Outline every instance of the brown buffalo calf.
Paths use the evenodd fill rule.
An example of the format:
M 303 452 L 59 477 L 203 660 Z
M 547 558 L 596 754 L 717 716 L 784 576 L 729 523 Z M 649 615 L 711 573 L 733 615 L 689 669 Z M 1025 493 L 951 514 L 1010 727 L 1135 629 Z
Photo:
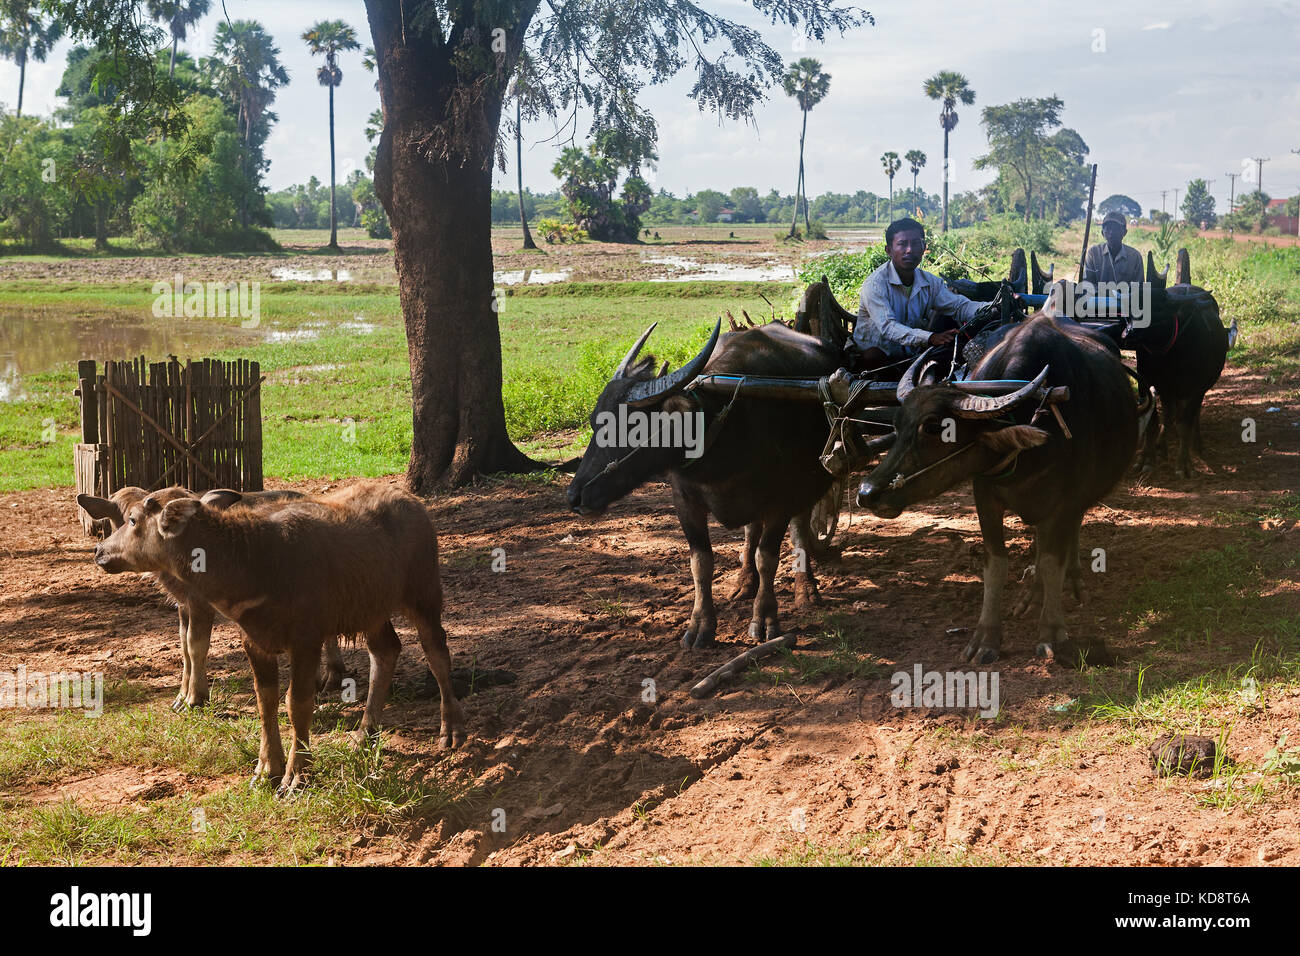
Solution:
M 323 641 L 339 633 L 364 635 L 371 657 L 370 689 L 361 731 L 376 729 L 401 646 L 388 619 L 399 609 L 416 625 L 426 659 L 441 689 L 441 744 L 452 747 L 465 740 L 463 715 L 452 686 L 446 636 L 440 622 L 442 603 L 435 530 L 418 498 L 384 484 L 370 481 L 315 499 L 288 502 L 273 510 L 219 508 L 192 497 L 154 493 L 128 509 L 125 524 L 96 548 L 96 563 L 107 572 L 148 571 L 168 573 L 185 581 L 186 589 L 240 625 L 253 673 L 262 729 L 259 759 L 254 781 L 280 778 L 282 794 L 305 783 L 316 672 Z M 294 737 L 286 763 L 278 728 L 278 653 L 290 656 L 289 715 Z
M 180 690 L 172 706 L 174 710 L 201 706 L 207 702 L 209 693 L 206 665 L 215 613 L 212 607 L 187 591 L 184 580 L 166 572 L 157 572 L 152 575 L 165 593 L 177 604 L 179 623 L 179 638 L 183 659 Z M 118 490 L 108 499 L 82 494 L 77 497 L 78 504 L 94 519 L 108 521 L 114 532 L 122 526 L 130 506 L 144 500 L 149 494 L 144 488 L 130 486 Z M 271 491 L 240 493 L 222 489 L 205 493 L 202 500 L 217 507 L 273 508 L 286 501 L 304 499 L 303 494 L 291 491 Z M 326 670 L 318 680 L 318 690 L 332 690 L 340 688 L 344 674 L 344 665 L 336 635 L 325 641 Z M 160 503 L 194 494 L 176 486 L 158 492 Z

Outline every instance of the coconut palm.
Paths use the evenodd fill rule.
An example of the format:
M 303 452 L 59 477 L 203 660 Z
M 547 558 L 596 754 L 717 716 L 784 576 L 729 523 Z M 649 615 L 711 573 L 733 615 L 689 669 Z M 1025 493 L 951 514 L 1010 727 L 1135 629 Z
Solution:
M 0 4 L 0 55 L 13 61 L 20 71 L 16 110 L 16 115 L 21 116 L 26 68 L 29 59 L 44 62 L 54 45 L 64 34 L 63 25 L 56 19 L 47 17 L 42 9 L 27 0 L 3 0 Z
M 154 20 L 167 25 L 172 37 L 169 71 L 169 76 L 174 76 L 178 43 L 187 39 L 188 28 L 196 23 L 209 12 L 210 0 L 147 0 L 147 10 L 150 17 Z
M 214 56 L 204 60 L 202 66 L 211 76 L 214 84 L 228 99 L 238 105 L 237 130 L 241 136 L 245 176 L 251 176 L 250 164 L 254 147 L 254 130 L 258 128 L 264 113 L 275 98 L 275 90 L 289 83 L 289 75 L 278 59 L 279 49 L 259 22 L 249 20 L 222 21 L 217 24 L 214 40 Z M 248 226 L 248 212 L 246 207 L 241 210 L 241 223 Z
M 808 112 L 825 98 L 829 88 L 830 76 L 822 70 L 819 60 L 805 57 L 790 65 L 783 79 L 783 86 L 786 94 L 796 98 L 802 112 L 802 126 L 799 144 L 799 166 L 795 200 L 795 209 L 789 236 L 794 237 L 800 206 L 800 197 L 804 196 L 805 235 L 810 227 L 804 172 L 804 147 Z
M 881 156 L 882 167 L 889 179 L 889 218 L 892 222 L 894 209 L 893 204 L 893 181 L 894 177 L 901 167 L 901 162 L 897 153 L 893 151 L 888 151 Z
M 335 202 L 336 179 L 335 162 L 334 111 L 334 89 L 341 84 L 342 72 L 337 63 L 338 52 L 361 49 L 355 30 L 342 20 L 325 20 L 316 23 L 302 34 L 302 39 L 307 43 L 312 54 L 324 57 L 325 62 L 317 71 L 318 82 L 329 89 L 329 128 L 331 167 L 330 234 L 329 248 L 338 250 Z
M 948 228 L 949 144 L 949 133 L 958 123 L 958 115 L 955 108 L 958 103 L 969 106 L 975 102 L 975 91 L 969 87 L 969 82 L 962 74 L 952 71 L 941 71 L 924 82 L 923 91 L 927 97 L 942 102 L 940 124 L 944 131 L 943 200 L 943 220 L 942 231 L 946 232 Z
M 903 158 L 908 164 L 913 176 L 913 202 L 917 204 L 917 177 L 920 170 L 926 165 L 927 157 L 923 151 L 912 149 L 905 153 Z

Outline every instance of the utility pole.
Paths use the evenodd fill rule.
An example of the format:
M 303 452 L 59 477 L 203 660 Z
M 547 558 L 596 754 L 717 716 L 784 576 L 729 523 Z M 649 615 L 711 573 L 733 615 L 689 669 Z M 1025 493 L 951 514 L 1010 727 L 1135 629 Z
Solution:
M 1175 198 L 1175 207 L 1173 217 L 1174 222 L 1177 222 L 1178 216 L 1178 208 L 1179 210 L 1178 200 L 1179 188 L 1174 188 Z
M 1262 232 L 1265 220 L 1266 209 L 1266 205 L 1263 198 L 1264 194 L 1262 188 L 1262 164 L 1271 160 L 1268 158 L 1253 158 L 1257 165 L 1257 174 L 1256 185 L 1261 201 L 1260 217 L 1257 229 Z
M 1230 172 L 1223 174 L 1230 178 L 1230 190 L 1229 213 L 1230 215 L 1234 210 L 1235 184 L 1235 179 L 1241 174 L 1236 172 Z
M 1166 197 L 1168 190 L 1161 190 L 1162 200 L 1162 215 L 1166 214 Z

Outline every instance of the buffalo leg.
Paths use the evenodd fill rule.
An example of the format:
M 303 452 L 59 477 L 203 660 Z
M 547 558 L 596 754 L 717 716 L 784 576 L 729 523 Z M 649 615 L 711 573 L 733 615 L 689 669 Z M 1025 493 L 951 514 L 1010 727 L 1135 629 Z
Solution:
M 1174 405 L 1175 424 L 1177 433 L 1178 447 L 1176 462 L 1176 475 L 1180 478 L 1190 477 L 1190 460 L 1193 440 L 1192 435 L 1195 424 L 1196 410 L 1192 400 L 1187 397 L 1177 401 Z
M 1034 542 L 1032 548 L 1032 558 L 1026 573 L 1029 577 L 1029 582 L 1012 611 L 1012 616 L 1021 617 L 1028 613 L 1034 606 L 1041 606 L 1042 600 L 1042 580 L 1037 571 L 1039 547 L 1038 531 L 1035 527 Z
M 983 579 L 984 591 L 980 617 L 974 634 L 964 651 L 964 658 L 978 665 L 988 664 L 996 660 L 1000 651 L 1002 635 L 1001 606 L 1008 566 L 1008 560 L 1003 523 L 1005 509 L 990 492 L 983 491 L 977 486 L 975 493 L 977 512 L 986 553 L 986 560 Z
M 1070 586 L 1073 597 L 1081 605 L 1084 601 L 1084 593 L 1079 544 L 1080 522 L 1073 525 L 1066 558 L 1065 569 L 1065 580 Z
M 819 597 L 812 562 L 814 538 L 810 524 L 809 513 L 805 512 L 794 517 L 790 523 L 790 534 L 793 552 L 794 606 L 798 608 L 818 603 Z
M 321 647 L 319 640 L 294 642 L 290 648 L 290 680 L 286 701 L 291 726 L 292 738 L 287 764 L 278 792 L 281 797 L 306 785 L 311 758 L 310 745 L 310 726 L 315 707 L 316 677 L 320 665 Z
M 186 652 L 188 667 L 188 682 L 185 686 L 186 702 L 190 707 L 200 707 L 209 700 L 209 685 L 206 667 L 215 615 L 215 611 L 208 605 L 201 602 L 189 608 L 186 642 Z
M 284 775 L 285 759 L 278 725 L 278 663 L 275 655 L 264 653 L 245 635 L 243 646 L 253 672 L 256 697 L 261 727 L 259 757 L 252 781 L 254 787 L 263 781 L 278 783 Z
M 388 695 L 401 647 L 400 641 L 391 622 L 386 622 L 379 630 L 365 634 L 370 660 L 370 674 L 366 705 L 360 729 L 360 737 L 375 733 L 379 727 L 379 719 Z
M 1158 407 L 1159 402 L 1154 402 L 1144 435 L 1140 436 L 1142 443 L 1142 448 L 1138 461 L 1137 469 L 1144 475 L 1154 472 L 1157 454 L 1157 442 L 1161 429 L 1162 418 Z
M 182 670 L 180 686 L 178 693 L 172 705 L 173 711 L 180 711 L 186 706 L 189 687 L 191 666 L 190 657 L 190 652 L 188 644 L 189 614 L 186 607 L 183 603 L 178 605 L 178 623 L 179 641 L 182 653 Z
M 441 723 L 439 742 L 442 748 L 451 748 L 463 744 L 466 738 L 465 720 L 461 706 L 455 695 L 450 672 L 450 655 L 446 640 L 446 634 L 439 621 L 438 616 L 413 608 L 411 616 L 416 623 L 420 641 L 428 664 L 439 686 Z
M 758 592 L 758 577 L 755 562 L 755 555 L 762 530 L 762 522 L 753 522 L 745 526 L 745 538 L 741 556 L 742 564 L 736 586 L 730 596 L 730 600 L 752 600 Z
M 756 559 L 759 577 L 759 590 L 755 599 L 750 630 L 750 637 L 757 640 L 771 640 L 781 636 L 775 590 L 775 576 L 779 560 L 780 547 L 790 520 L 786 518 L 777 522 L 765 524 L 760 540 Z
M 1038 537 L 1039 545 L 1038 574 L 1042 579 L 1043 595 L 1043 607 L 1040 619 L 1038 654 L 1052 658 L 1067 640 L 1062 597 L 1070 544 L 1077 539 L 1081 517 L 1077 515 L 1053 515 L 1039 525 Z
M 716 631 L 716 611 L 712 595 L 712 579 L 714 559 L 708 528 L 708 512 L 701 501 L 674 486 L 673 495 L 675 508 L 690 550 L 690 562 L 694 586 L 694 605 L 689 623 L 681 639 L 684 648 L 703 647 L 712 644 Z M 761 576 L 761 560 L 757 567 Z
M 326 639 L 324 646 L 326 666 L 323 672 L 317 679 L 317 689 L 321 692 L 338 691 L 342 686 L 342 681 L 345 674 L 345 667 L 337 635 Z

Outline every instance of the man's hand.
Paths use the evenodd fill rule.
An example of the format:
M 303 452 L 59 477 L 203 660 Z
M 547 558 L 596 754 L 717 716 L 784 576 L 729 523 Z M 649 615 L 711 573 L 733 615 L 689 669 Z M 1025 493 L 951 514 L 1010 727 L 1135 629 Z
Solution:
M 951 344 L 956 336 L 956 329 L 951 329 L 944 331 L 931 334 L 928 341 L 931 346 L 942 346 Z

